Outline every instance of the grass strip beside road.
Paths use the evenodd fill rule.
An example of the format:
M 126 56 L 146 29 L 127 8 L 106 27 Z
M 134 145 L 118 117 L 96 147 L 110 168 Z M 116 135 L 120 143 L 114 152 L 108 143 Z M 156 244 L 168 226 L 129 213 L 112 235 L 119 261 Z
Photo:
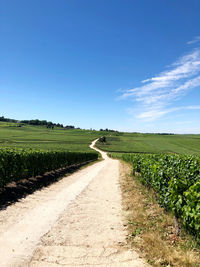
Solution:
M 142 185 L 138 179 L 138 177 L 131 174 L 132 170 L 132 165 L 121 161 L 120 172 L 120 183 L 122 194 L 123 212 L 124 210 L 125 220 L 124 224 L 127 228 L 128 233 L 127 240 L 130 246 L 138 251 L 143 257 L 145 256 L 148 262 L 153 266 L 170 266 L 191 267 L 200 266 L 200 247 L 193 237 L 187 233 L 183 228 L 179 236 L 176 235 L 176 229 L 174 221 L 174 217 L 172 213 L 166 211 L 158 205 L 154 191 L 146 188 Z

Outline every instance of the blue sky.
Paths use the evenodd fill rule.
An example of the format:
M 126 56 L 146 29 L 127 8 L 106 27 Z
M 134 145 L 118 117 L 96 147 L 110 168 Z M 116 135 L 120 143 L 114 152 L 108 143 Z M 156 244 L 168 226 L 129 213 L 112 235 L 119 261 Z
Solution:
M 100 0 L 2 0 L 0 4 L 0 29 L 1 33 L 0 54 L 0 115 L 7 117 L 19 119 L 44 119 L 65 124 L 70 124 L 83 128 L 110 128 L 125 131 L 190 133 L 200 133 L 200 0 L 194 0 Z

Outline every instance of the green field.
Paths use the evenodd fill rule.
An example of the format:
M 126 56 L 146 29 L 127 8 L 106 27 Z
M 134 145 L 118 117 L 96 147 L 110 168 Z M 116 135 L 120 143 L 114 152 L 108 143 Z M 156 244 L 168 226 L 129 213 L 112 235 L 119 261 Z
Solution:
M 102 135 L 96 131 L 84 130 L 73 129 L 63 130 L 65 129 L 55 127 L 54 130 L 48 129 L 44 126 L 37 126 L 25 125 L 21 127 L 17 127 L 17 123 L 12 123 L 0 122 L 0 147 L 10 147 L 29 148 L 47 150 L 63 150 L 72 151 L 91 152 L 92 150 L 88 147 L 92 140 Z
M 102 143 L 98 142 L 97 146 L 101 149 L 106 151 L 113 152 L 146 153 L 169 153 L 192 154 L 200 154 L 200 135 L 165 135 L 151 134 L 129 133 L 123 133 L 100 131 L 73 129 L 66 129 L 55 127 L 54 130 L 48 129 L 44 126 L 38 126 L 24 125 L 21 127 L 17 127 L 17 123 L 0 122 L 0 147 L 11 147 L 30 148 L 46 150 L 60 150 L 88 152 L 91 151 L 89 144 L 95 139 L 103 135 L 106 135 L 106 142 Z
M 100 143 L 99 141 L 97 146 L 101 149 L 105 151 L 114 152 L 118 152 L 141 153 L 169 153 L 192 154 L 200 154 L 200 135 L 165 135 L 151 134 L 129 133 L 124 133 L 118 136 L 110 136 L 106 137 L 106 143 Z

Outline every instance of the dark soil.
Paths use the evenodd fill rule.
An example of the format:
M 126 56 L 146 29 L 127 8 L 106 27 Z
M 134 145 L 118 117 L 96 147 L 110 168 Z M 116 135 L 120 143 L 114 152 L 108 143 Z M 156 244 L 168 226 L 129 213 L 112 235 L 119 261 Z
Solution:
M 30 194 L 31 194 L 37 190 L 41 190 L 44 187 L 46 187 L 59 180 L 63 178 L 67 175 L 71 174 L 79 169 L 84 165 L 88 164 L 90 162 L 85 162 L 87 163 L 82 163 L 77 165 L 73 165 L 69 167 L 60 169 L 43 174 L 45 175 L 40 175 L 38 176 L 20 180 L 17 182 L 13 182 L 9 184 L 3 188 L 0 188 L 0 210 L 6 209 L 8 206 L 16 202 Z

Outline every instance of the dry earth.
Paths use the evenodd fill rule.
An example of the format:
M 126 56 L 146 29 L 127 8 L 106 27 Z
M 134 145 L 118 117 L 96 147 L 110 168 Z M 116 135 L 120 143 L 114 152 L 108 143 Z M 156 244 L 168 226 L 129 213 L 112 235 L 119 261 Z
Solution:
M 121 203 L 121 193 L 119 187 L 119 161 L 108 158 L 106 153 L 100 151 L 104 160 L 83 169 L 75 173 L 44 189 L 40 190 L 16 203 L 4 210 L 0 211 L 0 267 L 11 267 L 28 266 L 32 267 L 81 266 L 138 266 L 136 267 L 148 266 L 142 258 L 134 251 L 127 247 L 126 242 L 126 231 L 123 226 Z M 95 141 L 90 146 L 94 147 Z

